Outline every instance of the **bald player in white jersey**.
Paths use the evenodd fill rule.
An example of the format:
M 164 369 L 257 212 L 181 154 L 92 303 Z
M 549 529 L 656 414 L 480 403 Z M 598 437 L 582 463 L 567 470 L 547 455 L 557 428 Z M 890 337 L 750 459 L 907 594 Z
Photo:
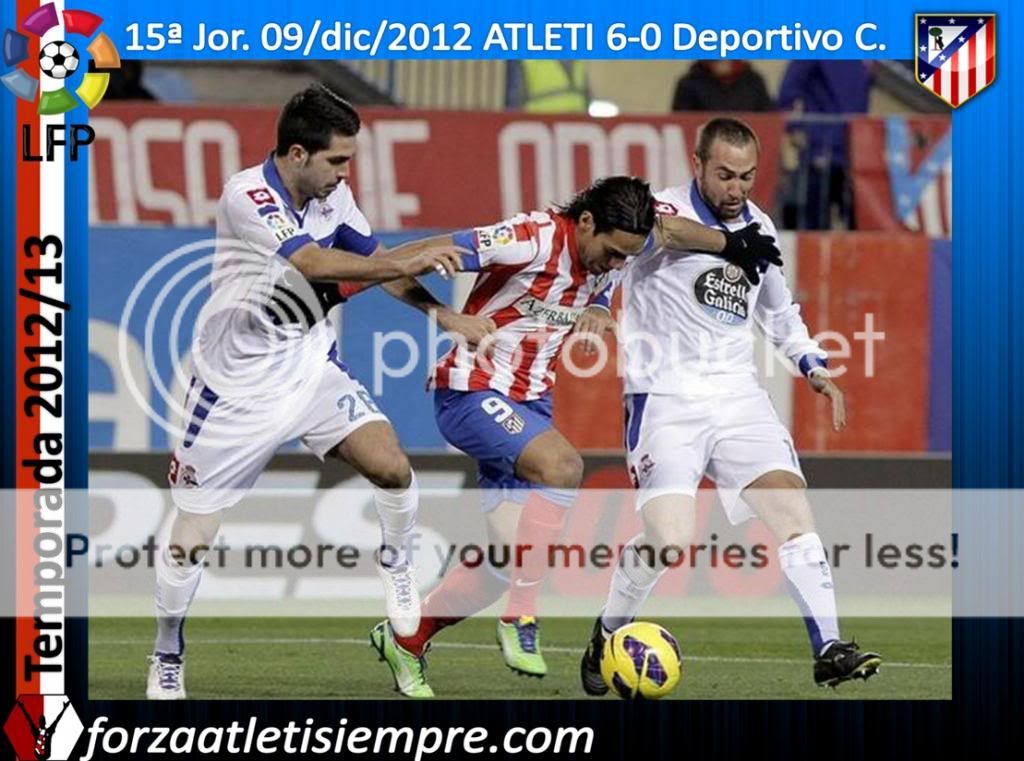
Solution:
M 214 256 L 211 294 L 198 319 L 193 345 L 194 374 L 185 401 L 186 429 L 170 461 L 169 480 L 176 509 L 169 545 L 158 554 L 156 565 L 157 634 L 151 659 L 146 697 L 159 700 L 184 699 L 184 620 L 202 575 L 204 550 L 212 544 L 224 513 L 245 495 L 282 443 L 298 438 L 318 457 L 345 460 L 372 483 L 385 552 L 378 563 L 389 618 L 396 631 L 411 634 L 419 627 L 420 605 L 415 579 L 404 549 L 414 524 L 419 499 L 414 473 L 387 418 L 339 358 L 336 329 L 326 311 L 361 286 L 382 282 L 393 295 L 437 316 L 440 326 L 473 342 L 493 330 L 493 321 L 450 312 L 411 277 L 434 270 L 447 275 L 462 267 L 460 255 L 453 247 L 414 243 L 387 253 L 374 237 L 347 184 L 361 120 L 350 105 L 325 87 L 313 86 L 291 98 L 278 121 L 277 145 L 264 162 L 234 175 L 227 183 L 217 208 L 217 249 Z
M 782 424 L 755 373 L 753 323 L 800 369 L 812 390 L 831 399 L 833 428 L 839 432 L 847 423 L 843 396 L 826 369 L 826 354 L 810 336 L 779 268 L 765 264 L 752 274 L 705 253 L 674 249 L 673 218 L 689 219 L 730 232 L 756 222 L 763 233 L 777 237 L 772 220 L 750 200 L 759 157 L 759 143 L 749 127 L 736 119 L 718 118 L 703 126 L 694 157 L 694 182 L 655 194 L 661 223 L 654 250 L 632 259 L 622 275 L 627 460 L 645 530 L 628 544 L 613 575 L 608 599 L 580 665 L 583 689 L 594 696 L 608 691 L 598 668 L 603 644 L 612 631 L 632 621 L 665 570 L 663 549 L 690 546 L 695 529 L 695 496 L 704 474 L 715 481 L 729 520 L 735 525 L 755 515 L 763 520 L 779 543 L 778 555 L 788 588 L 806 623 L 814 660 L 813 674 L 816 684 L 832 686 L 853 678 L 867 679 L 877 671 L 882 658 L 840 638 L 831 571 L 806 498 L 806 485 L 789 431 Z

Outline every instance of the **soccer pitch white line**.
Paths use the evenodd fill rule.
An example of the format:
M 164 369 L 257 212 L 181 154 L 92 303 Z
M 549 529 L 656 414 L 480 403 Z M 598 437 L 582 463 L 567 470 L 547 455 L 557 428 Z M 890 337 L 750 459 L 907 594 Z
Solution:
M 198 639 L 188 638 L 189 644 L 210 645 L 284 645 L 288 644 L 301 645 L 355 645 L 368 646 L 368 639 L 346 638 L 256 638 L 234 639 Z M 688 655 L 684 653 L 683 662 L 731 663 L 791 665 L 807 665 L 808 659 L 798 659 L 700 656 Z M 432 643 L 432 649 L 451 649 L 496 651 L 498 646 L 479 643 L 455 642 Z M 883 661 L 882 667 L 889 668 L 950 670 L 953 664 L 895 662 Z M 150 640 L 128 639 L 130 640 L 92 640 L 89 644 L 105 646 L 118 646 L 148 644 Z M 553 653 L 578 655 L 582 653 L 582 648 L 573 648 L 557 646 L 544 646 L 544 653 Z

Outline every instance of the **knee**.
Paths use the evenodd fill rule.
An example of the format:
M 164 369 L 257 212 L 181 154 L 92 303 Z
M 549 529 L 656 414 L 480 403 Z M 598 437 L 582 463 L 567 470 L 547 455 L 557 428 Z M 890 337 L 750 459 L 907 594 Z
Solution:
M 693 540 L 693 526 L 681 516 L 666 516 L 662 515 L 656 520 L 644 520 L 644 543 L 650 545 L 656 552 L 661 553 L 667 548 L 681 550 L 687 547 Z
M 654 567 L 669 567 L 678 563 L 683 556 L 688 553 L 695 534 L 695 504 L 693 498 L 682 494 L 665 494 L 652 498 L 642 505 L 643 532 L 642 543 L 650 558 L 649 563 Z
M 803 492 L 806 490 L 806 485 L 803 479 L 795 473 L 787 471 L 776 471 L 768 475 L 762 482 L 762 488 L 766 488 L 776 490 L 793 490 Z
M 755 511 L 774 533 L 779 541 L 787 541 L 796 536 L 815 532 L 815 526 L 811 509 L 804 487 L 779 489 L 759 495 L 759 504 L 755 506 Z
M 208 514 L 198 514 L 186 512 L 178 509 L 172 529 L 170 543 L 180 548 L 192 558 L 200 555 L 193 550 L 198 547 L 210 547 L 213 543 L 221 524 L 221 511 Z
M 377 488 L 392 490 L 404 490 L 410 488 L 412 481 L 412 467 L 407 457 L 402 450 L 399 449 L 385 453 L 380 457 L 375 459 L 366 469 L 364 474 Z
M 556 455 L 545 460 L 540 469 L 539 476 L 539 483 L 548 486 L 565 489 L 575 489 L 579 487 L 582 481 L 583 471 L 583 459 L 575 450 L 567 448 L 559 451 Z
M 780 541 L 787 541 L 801 535 L 815 532 L 814 522 L 810 507 L 803 492 L 798 492 L 797 497 L 779 505 L 776 509 L 776 521 L 781 528 L 776 532 Z

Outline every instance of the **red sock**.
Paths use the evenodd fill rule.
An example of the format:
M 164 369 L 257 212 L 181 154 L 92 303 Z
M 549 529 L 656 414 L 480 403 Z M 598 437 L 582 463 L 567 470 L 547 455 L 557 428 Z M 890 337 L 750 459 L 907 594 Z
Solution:
M 520 516 L 516 539 L 516 551 L 513 560 L 512 571 L 508 605 L 502 620 L 511 621 L 521 616 L 536 616 L 537 599 L 548 564 L 549 547 L 557 543 L 566 521 L 566 508 L 558 505 L 535 491 L 529 498 Z M 518 551 L 529 546 L 528 550 Z
M 453 569 L 444 576 L 441 583 L 423 601 L 420 625 L 416 633 L 410 637 L 395 637 L 397 643 L 407 651 L 417 656 L 421 655 L 430 639 L 442 629 L 455 624 L 477 611 L 482 610 L 499 598 L 508 588 L 507 580 L 500 577 L 486 563 L 472 567 L 461 564 Z

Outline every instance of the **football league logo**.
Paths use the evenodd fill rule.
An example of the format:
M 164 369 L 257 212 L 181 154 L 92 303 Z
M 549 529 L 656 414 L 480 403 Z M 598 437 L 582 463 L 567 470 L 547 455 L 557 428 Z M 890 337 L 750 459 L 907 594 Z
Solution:
M 69 699 L 64 695 L 23 694 L 18 697 L 4 724 L 4 729 L 19 761 L 64 761 L 70 758 L 76 744 L 83 731 L 83 725 Z
M 915 14 L 916 44 L 915 70 L 917 82 L 950 105 L 957 108 L 993 82 L 995 75 L 995 14 L 963 13 L 945 14 Z
M 5 67 L 12 70 L 0 77 L 5 87 L 20 99 L 34 102 L 39 93 L 38 113 L 42 115 L 55 115 L 69 112 L 83 102 L 91 110 L 102 100 L 109 83 L 109 70 L 120 68 L 120 55 L 113 43 L 104 32 L 96 33 L 102 21 L 99 16 L 83 10 L 68 10 L 58 11 L 53 3 L 48 3 L 27 14 L 18 27 L 36 38 L 63 24 L 63 34 L 94 38 L 85 46 L 91 60 L 73 95 L 64 80 L 77 74 L 82 67 L 78 49 L 70 42 L 63 40 L 53 40 L 42 45 L 38 57 L 40 73 L 61 85 L 55 89 L 43 89 L 40 94 L 40 82 L 18 66 L 29 58 L 30 37 L 16 30 L 7 29 L 3 38 L 3 59 Z
M 494 228 L 494 240 L 497 245 L 504 246 L 511 244 L 515 239 L 515 234 L 511 225 L 504 224 Z

